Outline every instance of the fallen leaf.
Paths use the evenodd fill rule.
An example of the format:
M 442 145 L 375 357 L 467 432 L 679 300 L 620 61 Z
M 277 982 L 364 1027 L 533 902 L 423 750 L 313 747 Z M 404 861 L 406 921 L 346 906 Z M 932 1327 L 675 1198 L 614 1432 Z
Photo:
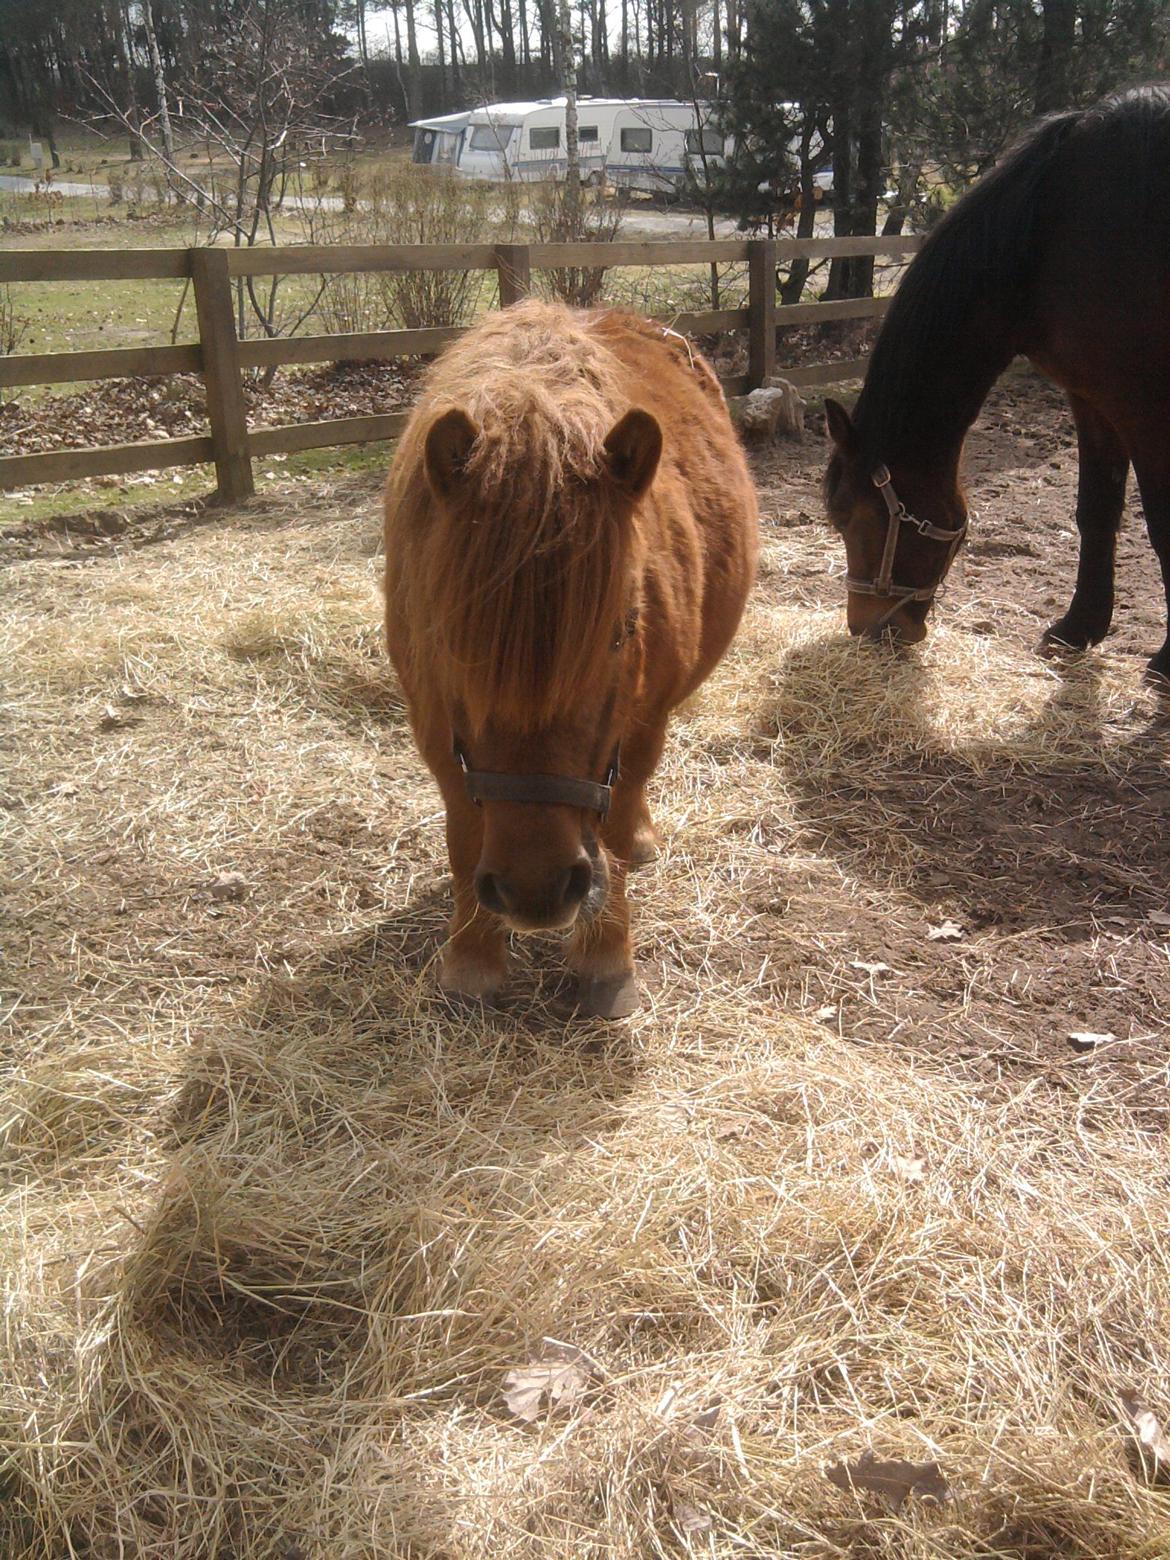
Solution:
M 839 1008 L 832 1004 L 823 1006 L 816 1011 L 814 1016 L 818 1021 L 825 1022 L 831 1022 L 836 1020 L 839 1015 Z
M 117 710 L 114 706 L 107 704 L 98 723 L 98 730 L 103 731 L 109 731 L 137 723 L 137 718 L 124 711 Z
M 674 1522 L 684 1536 L 693 1536 L 710 1531 L 713 1525 L 711 1518 L 692 1504 L 676 1498 L 672 1502 Z
M 1148 1459 L 1151 1474 L 1158 1479 L 1170 1478 L 1170 1440 L 1163 1431 L 1157 1418 L 1133 1393 L 1123 1394 L 1122 1403 L 1131 1421 L 1136 1438 L 1142 1450 L 1144 1462 Z
M 243 901 L 253 886 L 241 872 L 226 872 L 207 887 L 211 899 L 225 901 Z
M 891 1169 L 898 1178 L 909 1183 L 917 1183 L 925 1180 L 926 1160 L 924 1156 L 918 1155 L 906 1156 L 890 1153 L 888 1162 Z
M 927 933 L 927 940 L 951 942 L 960 941 L 965 937 L 965 931 L 960 925 L 949 919 L 937 926 L 929 926 Z
M 1098 1033 L 1086 1031 L 1070 1032 L 1067 1037 L 1068 1042 L 1074 1049 L 1084 1052 L 1091 1051 L 1098 1046 L 1116 1042 L 1117 1036 L 1111 1032 Z
M 550 1414 L 560 1407 L 569 1405 L 583 1394 L 590 1385 L 593 1374 L 592 1363 L 584 1352 L 569 1345 L 551 1344 L 546 1346 L 543 1358 L 507 1372 L 504 1378 L 502 1392 L 509 1411 L 526 1423 L 536 1422 L 543 1412 Z
M 848 1492 L 872 1492 L 886 1497 L 895 1509 L 899 1509 L 911 1494 L 932 1503 L 941 1503 L 949 1498 L 949 1488 L 937 1461 L 918 1464 L 900 1459 L 877 1460 L 872 1451 L 866 1451 L 856 1462 L 831 1465 L 824 1470 L 826 1478 L 841 1490 Z

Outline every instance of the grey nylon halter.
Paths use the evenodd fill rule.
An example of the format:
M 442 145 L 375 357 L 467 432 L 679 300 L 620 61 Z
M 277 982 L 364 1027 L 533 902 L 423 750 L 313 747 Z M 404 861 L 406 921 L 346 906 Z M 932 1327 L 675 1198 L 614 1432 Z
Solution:
M 881 464 L 873 471 L 871 479 L 882 495 L 889 517 L 886 539 L 878 574 L 871 583 L 846 575 L 846 585 L 851 592 L 893 599 L 892 607 L 866 632 L 872 637 L 877 637 L 901 607 L 911 601 L 932 602 L 946 575 L 969 528 L 967 519 L 957 529 L 945 529 L 911 514 L 896 494 L 889 469 Z M 893 567 L 902 524 L 912 525 L 923 537 L 949 544 L 946 560 L 936 584 L 924 587 L 899 586 L 893 583 Z

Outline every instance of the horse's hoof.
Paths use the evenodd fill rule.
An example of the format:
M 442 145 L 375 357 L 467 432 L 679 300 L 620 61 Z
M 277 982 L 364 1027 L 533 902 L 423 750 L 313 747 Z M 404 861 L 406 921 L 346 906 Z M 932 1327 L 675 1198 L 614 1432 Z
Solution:
M 1040 641 L 1039 652 L 1043 655 L 1058 655 L 1064 653 L 1084 651 L 1100 643 L 1107 636 L 1109 625 L 1091 625 L 1067 615 L 1045 629 Z
M 1165 694 L 1170 694 L 1170 652 L 1165 649 L 1150 659 L 1144 672 L 1144 680 L 1160 693 Z
M 615 976 L 602 978 L 581 978 L 578 982 L 574 1002 L 575 1010 L 579 1015 L 614 1020 L 628 1017 L 638 1009 L 641 1000 L 639 988 L 633 972 L 625 972 Z

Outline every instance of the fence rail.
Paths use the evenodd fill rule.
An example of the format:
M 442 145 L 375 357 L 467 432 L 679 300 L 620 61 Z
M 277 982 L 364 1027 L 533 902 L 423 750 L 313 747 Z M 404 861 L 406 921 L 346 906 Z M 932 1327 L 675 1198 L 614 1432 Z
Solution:
M 235 325 L 233 286 L 239 277 L 367 272 L 495 270 L 502 307 L 530 291 L 532 270 L 747 263 L 749 304 L 742 308 L 682 312 L 663 321 L 686 335 L 747 332 L 749 372 L 722 380 L 729 395 L 763 385 L 777 370 L 777 341 L 787 327 L 832 320 L 874 318 L 886 311 L 887 297 L 777 305 L 776 266 L 793 260 L 862 255 L 910 256 L 921 246 L 921 238 L 743 239 L 551 244 L 348 246 L 286 246 L 246 249 L 201 248 L 71 251 L 28 250 L 0 253 L 0 285 L 30 281 L 180 279 L 193 284 L 200 339 L 176 345 L 0 356 L 0 387 L 69 383 L 132 376 L 199 372 L 207 392 L 209 435 L 0 457 L 0 489 L 214 462 L 219 496 L 232 501 L 253 493 L 252 460 L 271 454 L 396 438 L 406 420 L 403 412 L 351 417 L 249 430 L 241 376 L 244 370 L 320 362 L 377 360 L 433 354 L 462 333 L 460 326 L 240 340 Z M 782 369 L 785 378 L 799 387 L 831 383 L 863 373 L 865 357 Z

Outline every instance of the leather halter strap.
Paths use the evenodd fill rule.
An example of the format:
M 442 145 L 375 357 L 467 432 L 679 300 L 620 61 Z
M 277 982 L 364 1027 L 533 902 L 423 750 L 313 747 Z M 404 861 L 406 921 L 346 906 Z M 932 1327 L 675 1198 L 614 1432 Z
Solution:
M 859 580 L 851 576 L 846 577 L 847 588 L 852 592 L 894 599 L 891 607 L 870 630 L 870 634 L 879 634 L 903 604 L 912 601 L 932 602 L 968 530 L 968 521 L 953 529 L 943 528 L 913 515 L 897 496 L 888 467 L 883 464 L 874 469 L 871 479 L 882 495 L 889 517 L 886 538 L 878 573 L 872 582 Z M 913 526 L 922 537 L 948 544 L 948 553 L 938 579 L 934 585 L 922 587 L 900 586 L 893 582 L 893 568 L 902 524 Z
M 478 806 L 487 801 L 504 801 L 546 805 L 561 805 L 594 812 L 603 823 L 609 814 L 613 786 L 620 774 L 620 745 L 616 747 L 607 768 L 604 781 L 600 783 L 584 779 L 543 773 L 523 774 L 472 769 L 467 751 L 456 736 L 453 740 L 453 753 L 462 770 L 470 799 Z

